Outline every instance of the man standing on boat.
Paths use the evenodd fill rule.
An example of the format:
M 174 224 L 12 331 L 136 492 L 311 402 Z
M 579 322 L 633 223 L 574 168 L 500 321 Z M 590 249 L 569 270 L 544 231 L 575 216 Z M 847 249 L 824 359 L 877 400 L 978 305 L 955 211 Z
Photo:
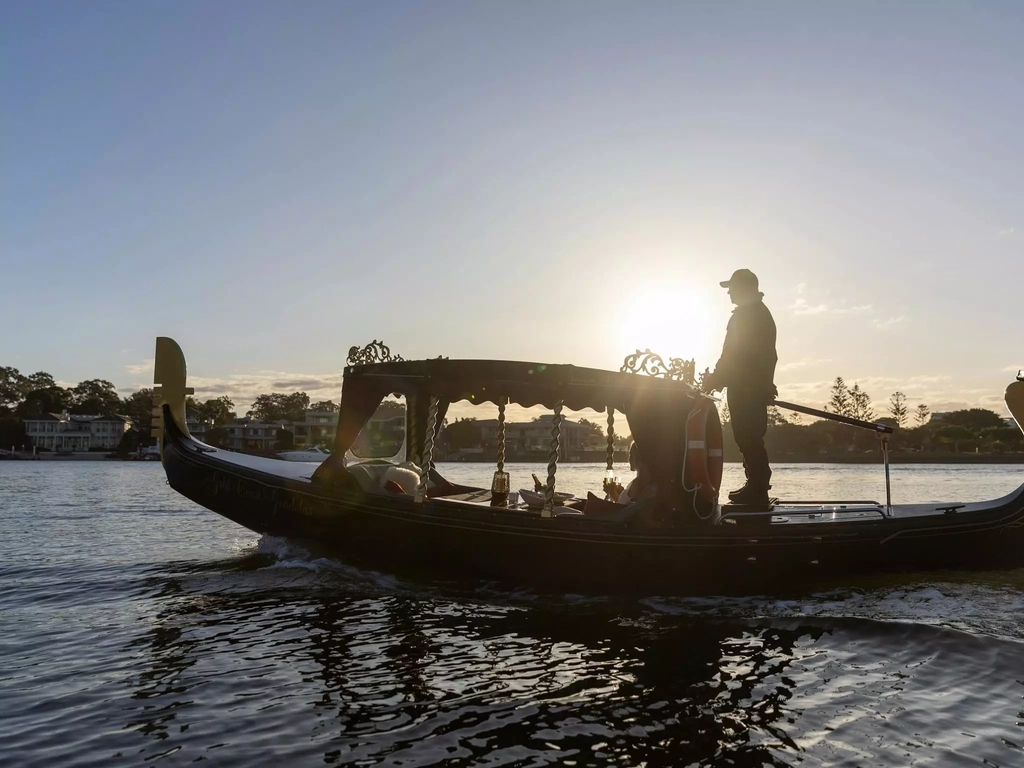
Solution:
M 767 428 L 767 409 L 777 394 L 773 379 L 777 361 L 776 344 L 776 326 L 770 311 L 764 304 L 756 275 L 746 268 L 734 271 L 730 280 L 721 282 L 721 286 L 727 288 L 732 302 L 737 305 L 729 322 L 722 353 L 713 372 L 704 376 L 703 387 L 706 392 L 726 389 L 734 438 L 743 456 L 746 484 L 728 495 L 733 504 L 768 505 L 771 471 L 764 441 Z

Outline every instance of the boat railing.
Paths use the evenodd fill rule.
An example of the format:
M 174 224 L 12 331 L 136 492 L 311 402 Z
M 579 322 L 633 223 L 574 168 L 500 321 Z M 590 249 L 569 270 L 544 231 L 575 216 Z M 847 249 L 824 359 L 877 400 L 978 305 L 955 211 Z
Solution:
M 882 517 L 891 517 L 893 513 L 891 493 L 889 440 L 895 429 L 890 425 L 879 422 L 870 422 L 792 403 L 776 400 L 773 405 L 796 412 L 872 431 L 877 434 L 879 438 L 885 476 L 886 502 Z
M 780 501 L 775 506 L 808 506 L 815 505 L 819 506 L 826 505 L 833 505 L 837 506 L 848 505 L 869 505 L 881 507 L 881 503 L 875 500 L 788 500 Z

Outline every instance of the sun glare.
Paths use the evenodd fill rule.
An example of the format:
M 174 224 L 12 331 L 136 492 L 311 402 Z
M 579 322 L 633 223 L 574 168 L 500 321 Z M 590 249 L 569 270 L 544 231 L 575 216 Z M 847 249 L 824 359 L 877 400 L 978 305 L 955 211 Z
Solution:
M 664 358 L 677 357 L 696 360 L 698 373 L 715 364 L 728 320 L 728 308 L 711 297 L 693 292 L 654 287 L 647 290 L 638 290 L 632 294 L 635 301 L 620 308 L 617 336 L 620 348 L 627 354 L 637 349 L 650 349 Z

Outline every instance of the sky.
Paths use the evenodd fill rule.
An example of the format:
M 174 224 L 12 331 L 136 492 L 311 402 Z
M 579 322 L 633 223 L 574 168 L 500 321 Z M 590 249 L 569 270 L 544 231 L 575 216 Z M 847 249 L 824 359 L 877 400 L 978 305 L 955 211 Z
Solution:
M 0 365 L 49 372 L 62 382 L 109 378 L 124 394 L 151 383 L 154 338 L 166 334 L 181 343 L 198 396 L 231 395 L 243 410 L 259 392 L 301 390 L 337 401 L 348 347 L 382 339 L 404 357 L 500 358 L 616 368 L 637 347 L 696 360 L 698 371 L 715 364 L 732 306 L 718 283 L 741 266 L 755 271 L 778 326 L 779 398 L 820 407 L 835 376 L 862 384 L 879 410 L 896 389 L 938 411 L 978 405 L 1005 413 L 1001 393 L 1024 363 L 1021 292 L 1024 281 L 1024 5 L 1017 2 L 503 2 L 92 2 L 6 4 L 0 12 Z

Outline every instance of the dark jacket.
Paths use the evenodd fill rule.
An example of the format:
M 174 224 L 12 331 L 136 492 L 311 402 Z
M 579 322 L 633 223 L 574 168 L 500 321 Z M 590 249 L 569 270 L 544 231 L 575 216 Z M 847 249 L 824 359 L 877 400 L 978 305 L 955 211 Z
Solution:
M 719 388 L 729 388 L 730 395 L 770 402 L 778 394 L 774 384 L 774 374 L 777 361 L 776 344 L 776 326 L 768 307 L 759 299 L 749 304 L 737 306 L 728 324 L 723 350 L 714 372 L 715 385 Z

